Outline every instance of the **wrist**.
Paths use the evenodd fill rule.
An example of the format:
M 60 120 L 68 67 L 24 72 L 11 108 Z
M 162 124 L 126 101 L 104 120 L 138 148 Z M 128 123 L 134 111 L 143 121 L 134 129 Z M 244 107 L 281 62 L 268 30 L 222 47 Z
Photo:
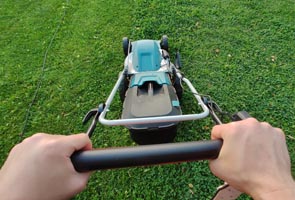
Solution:
M 252 197 L 256 200 L 274 200 L 279 199 L 290 200 L 294 200 L 295 198 L 295 182 L 293 181 L 292 183 L 282 188 L 259 194 Z
M 14 200 L 24 200 L 29 199 L 24 195 L 27 193 L 24 193 L 25 191 L 19 189 L 18 184 L 10 180 L 18 180 L 14 178 L 16 177 L 11 176 L 9 177 L 5 176 L 5 171 L 4 173 L 3 167 L 0 171 L 0 195 L 1 199 Z

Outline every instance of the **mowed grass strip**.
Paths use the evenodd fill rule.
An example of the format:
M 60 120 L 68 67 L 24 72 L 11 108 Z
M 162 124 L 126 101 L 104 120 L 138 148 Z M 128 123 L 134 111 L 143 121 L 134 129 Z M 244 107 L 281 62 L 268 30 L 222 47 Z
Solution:
M 295 83 L 294 58 L 294 7 L 292 1 L 265 1 L 255 2 L 233 1 L 139 1 L 67 1 L 61 2 L 53 0 L 49 2 L 43 1 L 16 2 L 4 1 L 1 6 L 0 29 L 1 36 L 0 67 L 1 74 L 0 87 L 1 104 L 0 108 L 2 119 L 0 126 L 1 164 L 9 150 L 19 139 L 19 133 L 23 128 L 26 111 L 34 93 L 40 76 L 44 53 L 58 24 L 62 23 L 59 31 L 49 51 L 41 87 L 34 105 L 31 110 L 25 137 L 37 132 L 45 132 L 67 134 L 82 132 L 87 128 L 81 125 L 81 119 L 88 110 L 105 101 L 116 80 L 124 60 L 121 44 L 122 36 L 128 36 L 134 40 L 147 38 L 158 39 L 164 34 L 168 34 L 172 58 L 176 49 L 182 53 L 183 71 L 201 93 L 210 95 L 225 111 L 234 112 L 238 110 L 247 110 L 251 115 L 281 128 L 285 131 L 293 165 L 292 170 L 295 174 L 294 123 L 295 96 L 293 90 Z M 94 173 L 86 190 L 74 199 L 210 199 L 215 189 L 221 182 L 210 173 L 206 161 L 173 165 L 102 171 Z M 98 126 L 93 139 L 94 147 L 128 146 L 135 145 L 130 139 L 126 128 Z M 208 120 L 193 122 L 184 122 L 179 127 L 179 134 L 175 141 L 186 141 L 208 139 L 213 124 Z M 184 94 L 183 109 L 189 112 L 195 104 L 189 92 Z M 118 97 L 112 107 L 113 116 L 120 116 L 121 106 Z M 64 21 L 60 21 L 65 10 L 66 14 Z M 245 195 L 238 199 L 251 199 Z

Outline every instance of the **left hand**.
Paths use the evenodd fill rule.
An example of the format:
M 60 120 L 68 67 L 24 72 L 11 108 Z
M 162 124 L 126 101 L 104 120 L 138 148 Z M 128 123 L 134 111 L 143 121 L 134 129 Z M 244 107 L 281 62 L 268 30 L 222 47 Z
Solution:
M 70 158 L 75 151 L 82 150 L 90 150 L 92 147 L 91 141 L 86 134 L 79 134 L 66 136 L 58 135 L 53 135 L 38 133 L 26 139 L 21 143 L 15 146 L 11 151 L 6 161 L 2 167 L 0 173 L 0 195 L 2 199 L 41 200 L 57 200 L 68 199 L 80 192 L 84 189 L 90 176 L 90 172 L 84 173 L 80 173 L 76 172 Z

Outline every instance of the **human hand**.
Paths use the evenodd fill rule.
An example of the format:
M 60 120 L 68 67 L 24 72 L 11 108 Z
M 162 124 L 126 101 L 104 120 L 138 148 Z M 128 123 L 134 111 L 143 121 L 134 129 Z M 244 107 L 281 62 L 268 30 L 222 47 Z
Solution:
M 32 136 L 26 139 L 21 143 L 15 146 L 11 151 L 6 161 L 0 171 L 0 193 L 1 199 L 14 200 L 59 200 L 68 199 L 83 190 L 86 185 L 90 175 L 90 173 L 79 173 L 75 171 L 70 158 L 73 153 L 78 150 L 90 150 L 92 147 L 90 140 L 86 134 L 79 134 L 66 136 L 58 135 L 51 135 L 40 133 Z
M 291 174 L 291 168 L 290 159 L 287 148 L 284 134 L 281 129 L 275 128 L 264 122 L 260 123 L 255 118 L 250 118 L 238 122 L 234 122 L 227 124 L 215 126 L 212 130 L 211 137 L 213 139 L 223 139 L 223 145 L 218 158 L 215 160 L 210 161 L 210 168 L 213 173 L 214 174 L 235 188 L 250 195 L 255 199 L 282 199 L 286 200 L 291 199 L 295 200 L 295 184 Z

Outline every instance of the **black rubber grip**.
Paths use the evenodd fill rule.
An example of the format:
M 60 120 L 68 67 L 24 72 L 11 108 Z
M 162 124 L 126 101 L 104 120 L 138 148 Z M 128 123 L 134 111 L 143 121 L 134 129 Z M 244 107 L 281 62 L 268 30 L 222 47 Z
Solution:
M 110 148 L 104 149 L 100 149 L 85 151 L 77 152 L 73 154 L 71 158 L 74 166 L 77 171 L 81 172 L 97 170 L 130 167 L 152 165 L 173 163 L 193 161 L 214 159 L 218 157 L 220 150 L 222 146 L 222 140 L 210 140 L 208 141 L 201 141 L 191 142 L 175 143 L 163 144 L 147 145 L 131 147 Z

